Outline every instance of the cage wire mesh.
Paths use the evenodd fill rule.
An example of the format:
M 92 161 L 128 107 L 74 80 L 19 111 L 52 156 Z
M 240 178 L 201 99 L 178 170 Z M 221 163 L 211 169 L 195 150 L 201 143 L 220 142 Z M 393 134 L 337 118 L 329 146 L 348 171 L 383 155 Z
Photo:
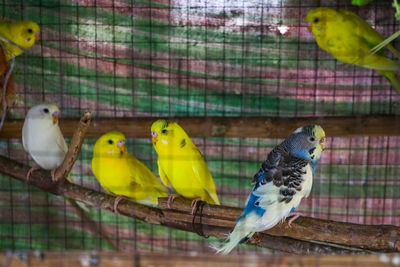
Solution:
M 17 92 L 15 103 L 9 112 L 9 118 L 23 118 L 30 106 L 43 102 L 53 102 L 60 107 L 63 117 L 78 118 L 86 110 L 92 111 L 95 118 L 111 118 L 151 116 L 155 121 L 158 117 L 263 116 L 279 117 L 398 114 L 400 96 L 377 72 L 341 63 L 317 46 L 313 36 L 307 32 L 304 21 L 306 13 L 313 8 L 322 6 L 353 11 L 387 37 L 399 29 L 390 1 L 373 1 L 367 6 L 353 7 L 348 0 L 326 1 L 275 0 L 271 1 L 255 0 L 115 0 L 111 1 L 95 0 L 14 0 L 1 2 L 0 11 L 1 17 L 12 20 L 33 20 L 41 26 L 41 41 L 17 59 L 14 74 Z M 328 137 L 328 146 L 317 168 L 310 197 L 302 201 L 298 209 L 308 216 L 364 224 L 385 224 L 400 225 L 400 137 Z M 0 249 L 83 250 L 112 250 L 111 245 L 92 231 L 87 223 L 75 214 L 64 198 L 55 196 L 3 175 L 0 180 Z M 266 156 L 283 139 L 247 138 L 192 138 L 203 154 L 214 179 L 221 202 L 226 205 L 242 207 L 252 187 L 251 180 Z M 205 239 L 197 235 L 90 208 L 90 217 L 99 222 L 106 233 L 117 241 L 121 250 L 132 252 L 210 252 L 209 243 L 219 243 L 215 238 Z M 98 190 L 102 190 L 92 173 L 90 165 L 95 139 L 86 138 L 72 173 L 73 182 Z M 128 140 L 126 149 L 158 175 L 157 156 L 149 138 Z M 0 142 L 2 155 L 33 165 L 24 151 L 20 139 Z M 271 252 L 265 249 L 242 245 L 234 253 Z

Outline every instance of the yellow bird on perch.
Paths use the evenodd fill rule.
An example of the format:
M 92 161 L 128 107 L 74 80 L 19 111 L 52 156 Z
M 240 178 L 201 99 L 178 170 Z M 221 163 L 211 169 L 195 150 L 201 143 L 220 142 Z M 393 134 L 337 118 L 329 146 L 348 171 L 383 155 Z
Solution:
M 95 176 L 101 185 L 105 190 L 118 196 L 115 201 L 114 206 L 114 210 L 116 211 L 118 203 L 123 197 L 127 197 L 139 203 L 150 205 L 157 205 L 159 197 L 167 197 L 166 189 L 146 166 L 134 157 L 130 155 L 125 146 L 126 138 L 122 133 L 114 131 L 102 135 L 96 142 L 93 153 L 92 164 L 92 170 Z
M 211 204 L 220 204 L 213 179 L 201 153 L 191 140 L 182 127 L 175 123 L 171 123 L 164 120 L 159 120 L 154 122 L 151 128 L 152 141 L 155 149 L 158 155 L 158 160 L 159 174 L 162 182 L 167 186 L 171 186 L 179 195 L 192 200 L 193 214 L 199 200 L 205 201 Z M 176 196 L 177 195 L 171 195 L 168 201 L 168 206 Z

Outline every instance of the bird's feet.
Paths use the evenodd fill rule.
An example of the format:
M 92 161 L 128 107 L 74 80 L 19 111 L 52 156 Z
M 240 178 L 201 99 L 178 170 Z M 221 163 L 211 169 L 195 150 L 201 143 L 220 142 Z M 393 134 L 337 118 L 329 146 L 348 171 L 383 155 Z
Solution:
M 302 215 L 301 213 L 297 212 L 292 212 L 287 218 L 291 217 L 288 221 L 288 226 L 291 227 L 291 223 L 296 220 L 296 219 Z
M 193 200 L 191 204 L 191 208 L 192 208 L 191 214 L 193 215 L 197 208 L 198 204 L 202 201 L 201 198 L 197 198 Z
M 27 172 L 26 177 L 26 181 L 29 182 L 30 176 L 31 175 L 33 171 L 40 169 L 40 168 L 39 166 L 35 166 L 33 167 Z
M 117 210 L 119 202 L 123 199 L 129 199 L 123 196 L 117 196 L 114 202 L 113 209 L 114 209 L 114 213 L 118 213 L 118 210 Z
M 168 197 L 167 206 L 170 210 L 171 209 L 171 205 L 170 207 L 171 203 L 175 200 L 173 199 L 180 198 L 181 198 L 181 196 L 176 194 L 173 194 Z

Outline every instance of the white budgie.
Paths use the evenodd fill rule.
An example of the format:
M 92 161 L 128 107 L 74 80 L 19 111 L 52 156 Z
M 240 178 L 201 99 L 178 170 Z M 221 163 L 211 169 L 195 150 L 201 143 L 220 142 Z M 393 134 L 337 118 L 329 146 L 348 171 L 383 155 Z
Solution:
M 54 170 L 61 165 L 68 150 L 68 147 L 58 125 L 59 108 L 53 104 L 40 104 L 32 107 L 28 112 L 25 119 L 22 131 L 22 139 L 24 148 L 31 156 L 40 167 L 46 170 L 52 170 L 52 176 L 54 181 Z M 33 167 L 27 174 L 27 179 L 29 179 L 30 174 L 38 167 Z

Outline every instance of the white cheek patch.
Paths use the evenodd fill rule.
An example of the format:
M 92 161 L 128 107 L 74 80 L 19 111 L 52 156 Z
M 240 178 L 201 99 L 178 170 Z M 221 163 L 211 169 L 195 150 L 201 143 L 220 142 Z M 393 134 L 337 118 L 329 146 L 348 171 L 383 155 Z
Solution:
M 168 142 L 165 140 L 161 140 L 162 143 L 168 145 Z

